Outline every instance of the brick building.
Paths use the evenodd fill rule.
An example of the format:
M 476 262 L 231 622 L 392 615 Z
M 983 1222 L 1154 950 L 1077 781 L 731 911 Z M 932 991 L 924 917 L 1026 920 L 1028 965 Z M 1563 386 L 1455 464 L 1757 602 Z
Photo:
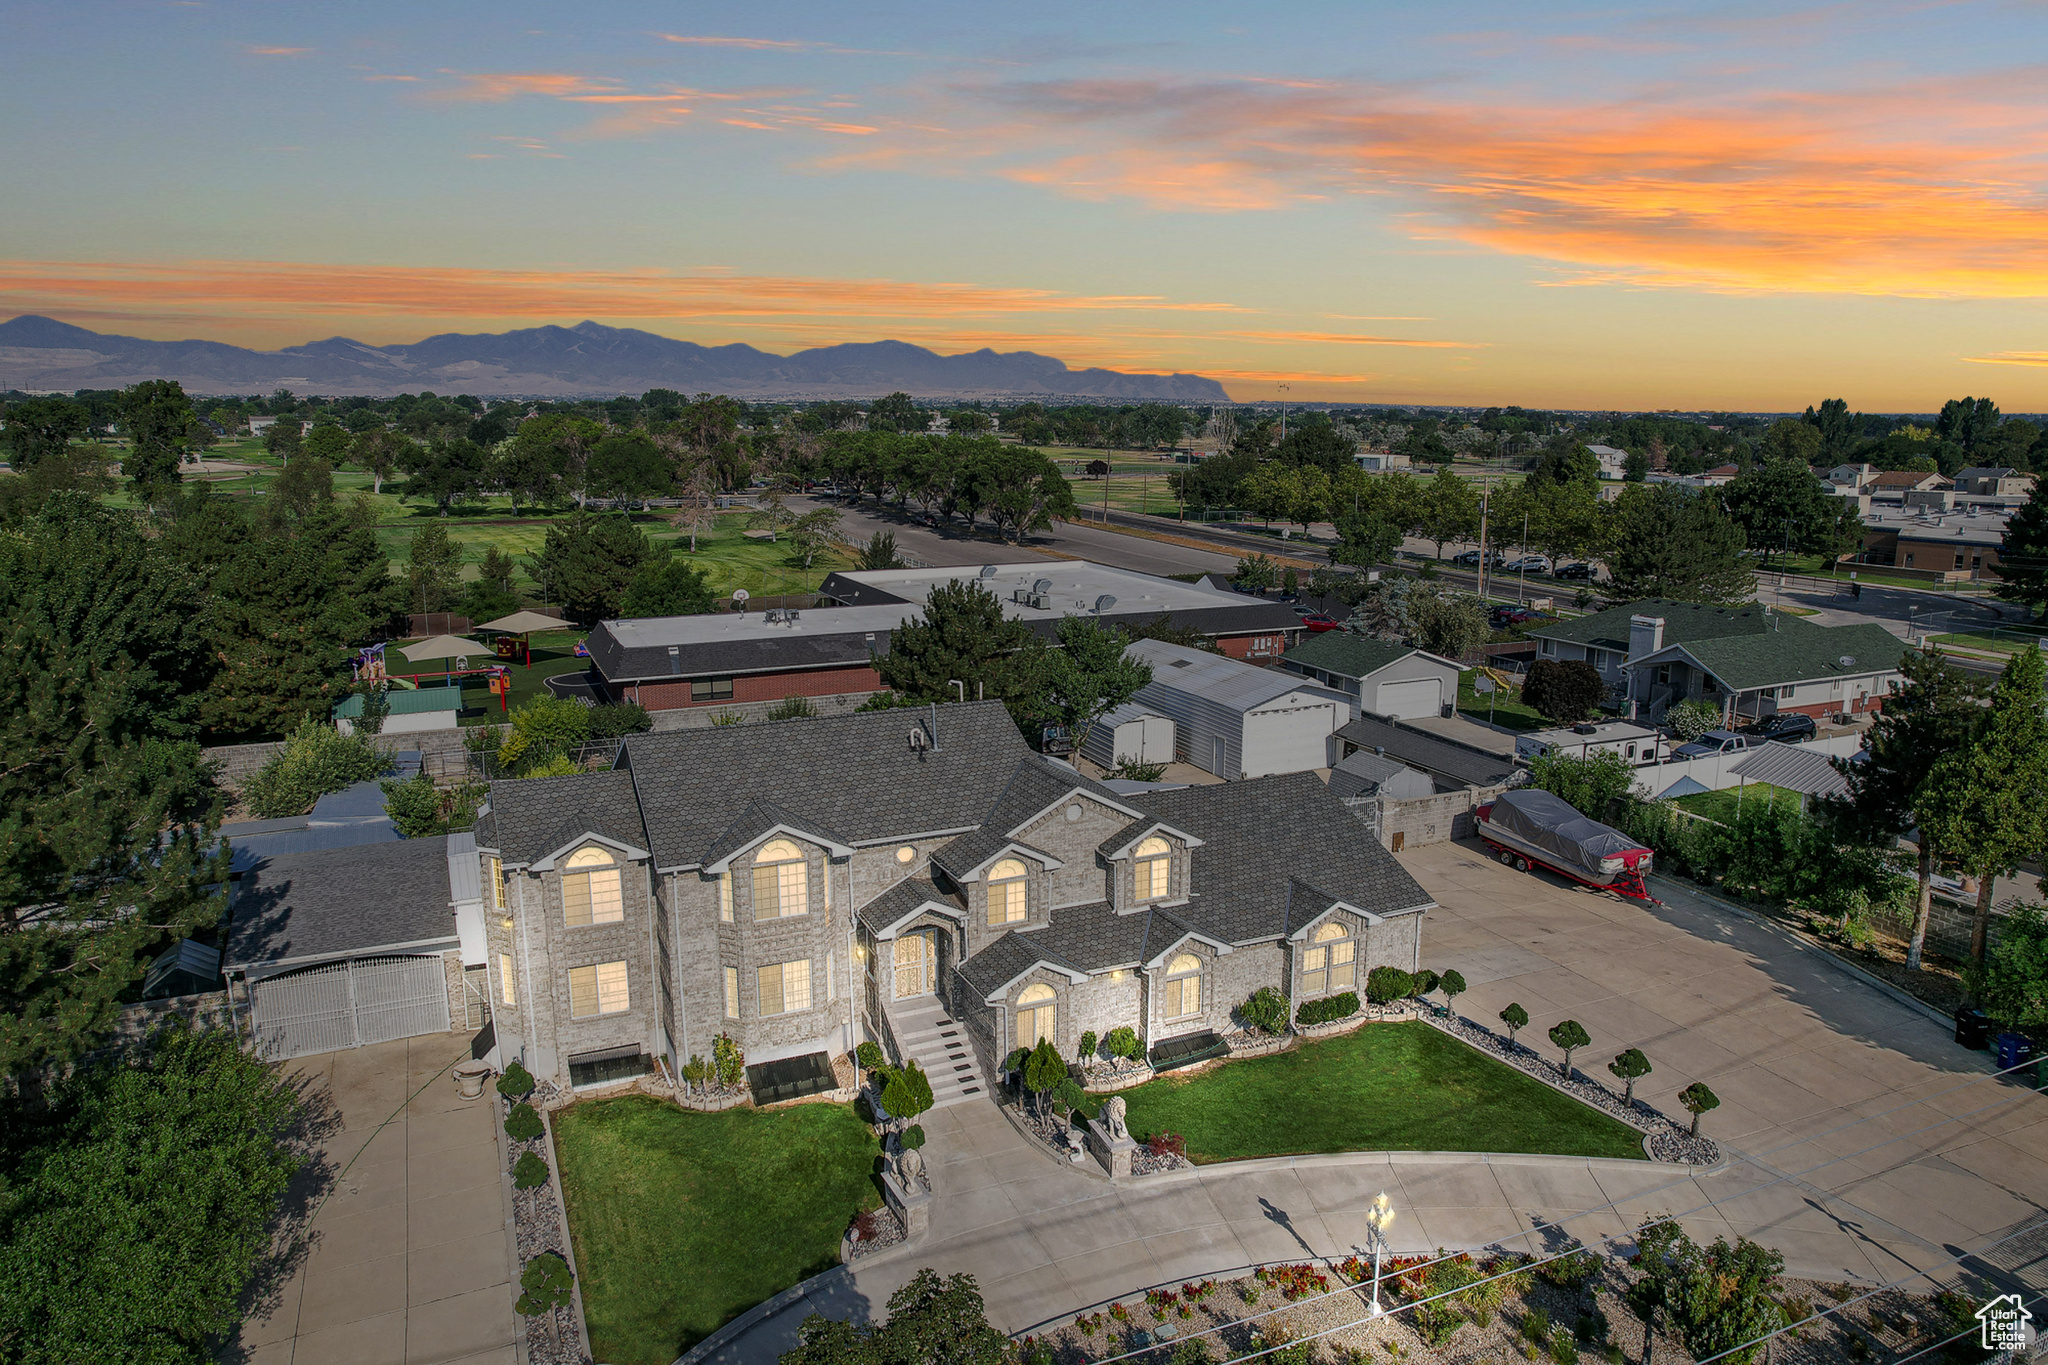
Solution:
M 1122 796 L 1027 748 L 998 702 L 630 736 L 611 772 L 494 783 L 476 831 L 497 1045 L 541 1076 L 578 1086 L 605 1085 L 710 1052 L 717 1034 L 730 1034 L 754 1064 L 802 1058 L 821 1076 L 829 1059 L 872 1037 L 895 1047 L 908 1018 L 943 1011 L 965 1026 L 985 1070 L 1043 1035 L 1071 1055 L 1081 1033 L 1132 1025 L 1152 1048 L 1217 1032 L 1253 989 L 1272 984 L 1297 1001 L 1360 987 L 1371 965 L 1416 966 L 1427 893 L 1377 846 L 1313 774 Z

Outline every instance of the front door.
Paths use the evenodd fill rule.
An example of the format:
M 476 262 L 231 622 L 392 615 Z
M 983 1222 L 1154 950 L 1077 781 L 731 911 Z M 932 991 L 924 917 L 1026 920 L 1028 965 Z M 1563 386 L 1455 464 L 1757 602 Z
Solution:
M 936 985 L 936 952 L 935 933 L 929 929 L 900 936 L 895 942 L 893 953 L 895 977 L 895 998 L 901 1000 L 934 992 Z

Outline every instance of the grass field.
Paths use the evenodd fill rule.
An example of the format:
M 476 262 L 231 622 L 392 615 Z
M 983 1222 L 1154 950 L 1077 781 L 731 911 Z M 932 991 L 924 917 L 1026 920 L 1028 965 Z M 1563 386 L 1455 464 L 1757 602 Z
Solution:
M 1485 720 L 1509 729 L 1530 731 L 1552 727 L 1550 722 L 1520 700 L 1518 692 L 1496 692 L 1490 696 L 1477 693 L 1474 688 L 1476 671 L 1468 670 L 1460 674 L 1458 697 L 1458 710 L 1474 719 Z M 1489 713 L 1489 701 L 1493 707 Z
M 1995 628 L 1987 631 L 1936 634 L 1928 637 L 1931 642 L 1987 652 L 2011 653 L 2023 648 L 2040 646 L 2040 640 L 2048 637 L 2041 634 Z
M 1797 809 L 1801 798 L 1799 793 L 1762 783 L 1748 783 L 1739 788 L 1695 794 L 1675 799 L 1675 804 L 1691 813 L 1727 825 L 1735 824 L 1739 808 L 1749 808 L 1761 803 L 1774 806 L 1783 804 Z
M 668 1365 L 688 1348 L 746 1309 L 836 1264 L 840 1238 L 856 1212 L 879 1204 L 876 1138 L 848 1105 L 808 1104 L 768 1111 L 745 1108 L 714 1114 L 691 1113 L 650 1097 L 629 1096 L 574 1105 L 555 1115 L 556 1150 L 593 1355 L 616 1365 Z
M 1321 1152 L 1401 1150 L 1499 1152 L 1642 1158 L 1641 1134 L 1418 1021 L 1368 1024 L 1352 1034 L 1299 1044 L 1290 1051 L 1231 1062 L 1200 1075 L 1164 1077 L 1123 1092 L 1134 1136 L 1169 1132 L 1184 1136 L 1191 1159 L 1203 1163 Z

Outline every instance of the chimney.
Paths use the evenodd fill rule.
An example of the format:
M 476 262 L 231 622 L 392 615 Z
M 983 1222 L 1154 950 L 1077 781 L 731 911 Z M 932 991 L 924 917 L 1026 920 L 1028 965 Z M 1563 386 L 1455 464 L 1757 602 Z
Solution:
M 1664 618 L 1637 615 L 1630 618 L 1630 633 L 1628 657 L 1631 661 L 1653 654 L 1662 648 L 1665 623 Z

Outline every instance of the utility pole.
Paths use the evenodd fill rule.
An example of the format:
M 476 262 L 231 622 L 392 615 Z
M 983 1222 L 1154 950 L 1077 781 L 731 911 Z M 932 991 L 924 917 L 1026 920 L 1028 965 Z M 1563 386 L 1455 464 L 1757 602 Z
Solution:
M 1529 513 L 1525 511 L 1523 535 L 1520 548 L 1520 565 L 1518 587 L 1518 606 L 1523 605 L 1525 598 L 1527 563 L 1527 539 L 1529 524 Z
M 1482 516 L 1479 543 L 1479 561 L 1477 567 L 1477 593 L 1484 600 L 1488 562 L 1488 530 L 1490 487 L 1490 479 L 1482 484 Z
M 1287 406 L 1287 401 L 1283 396 L 1280 432 L 1280 439 L 1283 443 L 1286 438 Z M 1291 385 L 1284 383 L 1278 383 L 1276 389 L 1282 393 L 1291 392 Z

